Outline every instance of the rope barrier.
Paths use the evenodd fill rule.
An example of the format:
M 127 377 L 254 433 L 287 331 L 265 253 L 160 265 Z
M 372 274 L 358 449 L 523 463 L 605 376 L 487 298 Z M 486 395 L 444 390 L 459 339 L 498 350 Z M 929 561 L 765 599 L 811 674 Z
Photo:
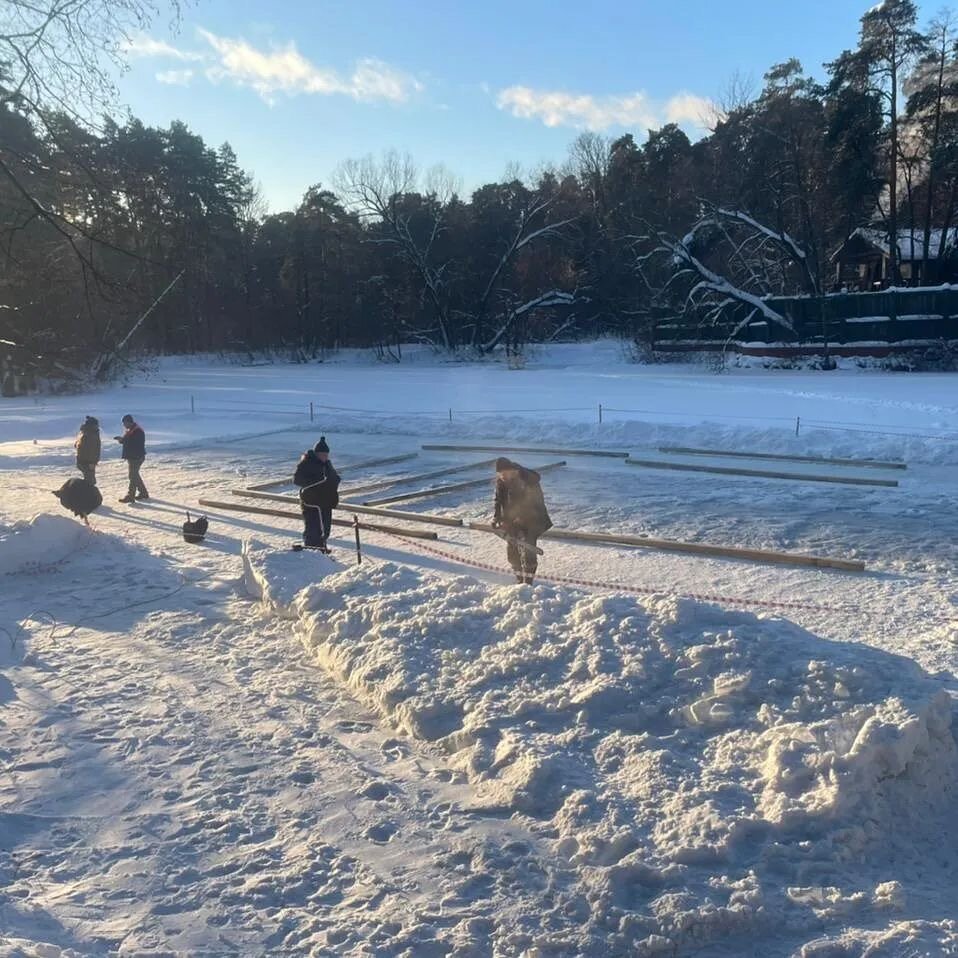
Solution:
M 779 610 L 847 613 L 857 611 L 854 607 L 817 605 L 812 603 L 760 600 L 714 594 L 687 592 L 678 592 L 656 587 L 634 586 L 552 575 L 541 575 L 537 573 L 536 578 L 549 583 L 624 592 L 639 595 L 665 595 L 670 597 L 691 599 L 697 601 Z M 462 557 L 417 541 L 408 543 L 432 555 L 464 565 L 483 570 L 511 576 L 515 574 L 511 569 Z

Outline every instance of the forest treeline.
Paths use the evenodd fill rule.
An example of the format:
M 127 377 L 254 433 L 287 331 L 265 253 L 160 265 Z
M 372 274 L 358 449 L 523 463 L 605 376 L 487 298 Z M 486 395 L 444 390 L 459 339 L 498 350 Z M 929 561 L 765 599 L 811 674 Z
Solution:
M 73 112 L 29 101 L 9 70 L 0 73 L 0 336 L 7 348 L 67 369 L 109 376 L 119 356 L 131 349 L 165 352 L 286 348 L 305 358 L 340 346 L 370 346 L 398 359 L 400 343 L 415 341 L 479 353 L 552 338 L 617 333 L 642 339 L 654 321 L 668 314 L 706 325 L 762 314 L 772 323 L 788 321 L 763 304 L 766 295 L 823 294 L 833 281 L 832 253 L 857 227 L 870 225 L 892 237 L 909 228 L 919 238 L 956 225 L 958 201 L 958 55 L 955 23 L 947 12 L 922 25 L 911 0 L 887 0 L 863 14 L 857 47 L 839 53 L 816 81 L 794 59 L 772 66 L 753 90 L 733 84 L 696 143 L 676 125 L 613 137 L 583 133 L 557 167 L 482 185 L 466 197 L 446 169 L 418 170 L 410 158 L 394 153 L 344 160 L 331 183 L 310 187 L 295 210 L 268 213 L 253 179 L 228 144 L 213 148 L 180 121 L 158 129 L 135 120 L 86 123 Z M 894 253 L 889 266 L 892 282 L 901 279 Z

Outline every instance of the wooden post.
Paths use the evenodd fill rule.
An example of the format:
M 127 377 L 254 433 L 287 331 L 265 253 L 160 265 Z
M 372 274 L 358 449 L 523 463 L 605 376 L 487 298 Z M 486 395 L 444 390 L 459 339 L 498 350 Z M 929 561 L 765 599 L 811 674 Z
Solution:
M 312 401 L 310 401 L 309 406 L 309 412 L 310 422 L 314 422 L 314 406 Z
M 360 537 L 360 525 L 358 515 L 354 514 L 353 517 L 353 525 L 355 534 L 355 538 L 357 559 L 357 565 L 361 565 L 362 561 Z
M 601 402 L 598 406 L 598 421 L 601 425 L 603 421 L 603 408 Z
M 799 436 L 800 426 L 800 417 L 796 417 L 796 426 L 795 433 L 796 437 Z
M 191 414 L 195 414 L 195 402 L 194 397 L 191 393 L 190 400 L 191 410 Z

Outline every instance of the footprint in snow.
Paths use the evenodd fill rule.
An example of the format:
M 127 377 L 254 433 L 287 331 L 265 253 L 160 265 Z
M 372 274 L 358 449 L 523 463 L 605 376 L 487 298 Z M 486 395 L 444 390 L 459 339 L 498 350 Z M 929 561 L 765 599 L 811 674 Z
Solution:
M 393 786 L 381 781 L 372 781 L 359 792 L 360 796 L 373 801 L 380 801 L 384 800 L 392 794 L 394 790 Z
M 379 748 L 384 757 L 390 760 L 397 761 L 407 756 L 408 750 L 404 743 L 397 739 L 392 738 L 385 740 Z
M 365 833 L 367 838 L 378 844 L 384 844 L 388 843 L 398 830 L 398 826 L 393 822 L 389 821 L 385 821 L 372 826 Z
M 344 732 L 363 733 L 370 731 L 372 727 L 371 723 L 361 722 L 356 722 L 348 720 L 337 722 L 337 729 Z

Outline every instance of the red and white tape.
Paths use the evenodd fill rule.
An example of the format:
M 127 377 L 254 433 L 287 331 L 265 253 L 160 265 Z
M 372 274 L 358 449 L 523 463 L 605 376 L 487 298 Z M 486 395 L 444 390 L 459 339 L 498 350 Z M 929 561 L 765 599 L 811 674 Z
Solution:
M 847 613 L 856 611 L 853 607 L 829 606 L 798 602 L 760 600 L 715 594 L 708 594 L 688 592 L 677 592 L 662 588 L 635 586 L 552 575 L 544 575 L 537 573 L 535 578 L 548 583 L 614 591 L 640 595 L 661 595 L 729 605 L 779 610 Z M 515 574 L 512 570 L 466 558 L 426 545 L 418 540 L 403 540 L 430 554 L 470 567 L 510 576 Z

